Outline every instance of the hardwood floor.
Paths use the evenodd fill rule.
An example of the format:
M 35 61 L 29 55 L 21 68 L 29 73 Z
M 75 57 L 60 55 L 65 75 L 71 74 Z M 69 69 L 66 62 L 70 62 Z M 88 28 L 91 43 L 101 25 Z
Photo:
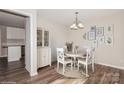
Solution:
M 124 70 L 121 70 L 114 68 L 101 65 L 97 65 L 99 64 L 95 65 L 95 73 L 90 73 L 90 77 L 88 79 L 85 83 L 88 84 L 117 84 L 115 83 L 121 84 L 119 83 L 123 84 L 124 82 Z
M 11 84 L 15 83 L 20 84 L 20 83 L 23 84 L 39 84 L 37 83 L 44 84 L 48 84 L 58 79 L 66 79 L 68 80 L 72 78 L 63 77 L 65 76 L 62 75 L 57 73 L 55 69 L 56 65 L 57 64 L 53 64 L 50 68 L 49 66 L 42 68 L 38 70 L 38 75 L 33 77 L 30 77 L 29 74 L 24 67 L 25 67 L 24 62 L 18 61 L 20 62 L 11 62 L 7 63 L 6 61 L 1 61 L 0 64 L 0 83 L 3 84 L 3 83 L 8 84 L 8 83 Z M 85 83 L 86 84 L 108 84 L 119 83 L 123 84 L 124 82 L 124 70 L 121 70 L 105 66 L 99 65 L 95 65 L 95 71 L 94 73 L 90 73 L 90 76 Z M 76 80 L 80 81 L 77 79 L 73 79 L 70 81 L 74 81 Z

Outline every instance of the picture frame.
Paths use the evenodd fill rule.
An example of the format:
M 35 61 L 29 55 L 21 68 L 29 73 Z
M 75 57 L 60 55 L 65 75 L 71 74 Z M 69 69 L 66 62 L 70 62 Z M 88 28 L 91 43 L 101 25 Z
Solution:
M 95 40 L 96 38 L 96 31 L 92 30 L 90 32 L 89 30 L 88 36 L 88 40 Z
M 112 23 L 111 25 L 107 25 L 106 27 L 106 31 L 104 32 L 106 32 L 105 34 L 106 38 L 105 36 L 105 41 L 106 45 L 111 46 L 113 46 L 114 42 L 114 25 Z
M 104 45 L 105 43 L 105 36 L 101 36 L 103 37 L 99 37 L 97 38 L 99 45 Z
M 98 40 L 93 40 L 92 43 L 92 47 L 97 48 L 98 48 Z
M 111 36 L 107 36 L 106 39 L 106 44 L 108 45 L 112 45 L 113 41 L 112 37 Z
M 104 27 L 97 27 L 96 30 L 96 35 L 97 37 L 101 37 L 104 36 Z

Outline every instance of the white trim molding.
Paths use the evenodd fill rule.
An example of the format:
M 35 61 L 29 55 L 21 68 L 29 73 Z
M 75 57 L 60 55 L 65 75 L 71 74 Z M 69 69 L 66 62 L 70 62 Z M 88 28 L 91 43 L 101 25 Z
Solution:
M 109 64 L 101 63 L 95 63 L 97 64 L 107 66 L 114 68 L 120 69 L 124 70 L 124 67 L 117 66 Z
M 6 9 L 6 11 L 21 15 L 26 16 L 27 16 L 26 19 L 26 45 L 25 49 L 26 47 L 25 51 L 26 49 L 25 53 L 26 57 L 25 58 L 26 68 L 25 66 L 26 70 L 30 73 L 30 76 L 33 76 L 38 74 L 37 71 L 37 11 L 32 9 L 27 10 L 25 9 L 14 9 L 16 10 L 12 9 L 14 10 L 8 9 Z
M 39 74 L 36 72 L 34 73 L 30 73 L 31 78 L 33 76 L 35 76 Z

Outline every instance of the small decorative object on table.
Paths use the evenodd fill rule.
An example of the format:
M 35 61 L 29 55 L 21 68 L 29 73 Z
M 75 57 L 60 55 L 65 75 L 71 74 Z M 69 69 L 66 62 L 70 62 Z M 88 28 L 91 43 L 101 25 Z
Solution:
M 66 42 L 67 50 L 68 52 L 72 52 L 73 50 L 73 42 Z

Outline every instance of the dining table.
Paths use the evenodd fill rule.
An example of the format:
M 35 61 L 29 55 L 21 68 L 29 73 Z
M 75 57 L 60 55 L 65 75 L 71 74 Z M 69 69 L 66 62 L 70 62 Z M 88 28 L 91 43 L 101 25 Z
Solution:
M 73 58 L 74 70 L 76 67 L 77 62 L 76 59 L 81 57 L 82 58 L 86 58 L 85 54 L 81 53 L 78 53 L 68 52 L 64 54 L 68 57 L 69 57 Z

